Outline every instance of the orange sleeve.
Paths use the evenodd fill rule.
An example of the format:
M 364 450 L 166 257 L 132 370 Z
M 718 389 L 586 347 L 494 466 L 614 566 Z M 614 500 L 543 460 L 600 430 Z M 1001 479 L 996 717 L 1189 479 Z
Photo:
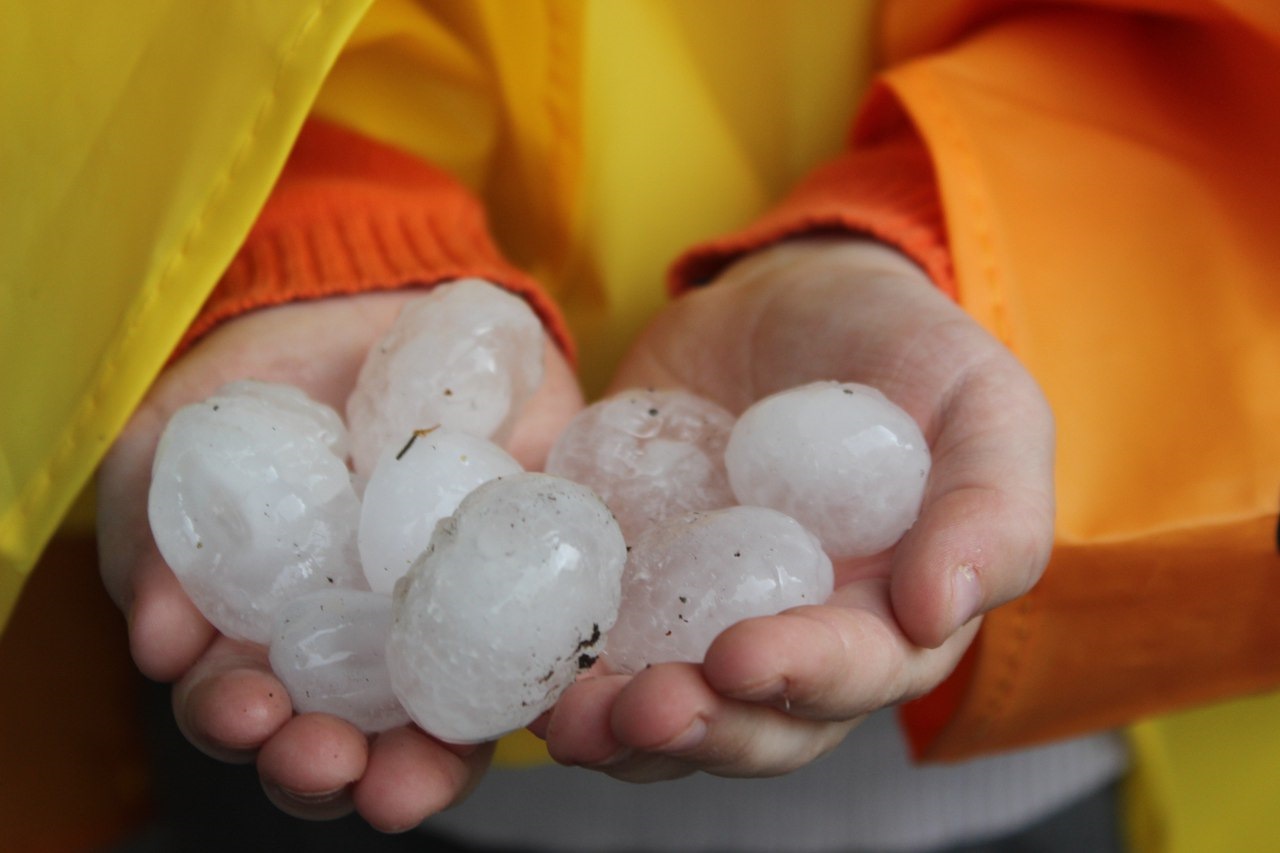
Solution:
M 456 278 L 481 277 L 525 297 L 561 349 L 572 359 L 575 355 L 567 326 L 557 306 L 535 280 L 506 261 L 489 235 L 482 205 L 458 180 L 417 158 L 330 123 L 311 119 L 303 128 L 288 161 L 255 225 L 178 348 L 179 353 L 219 324 L 251 310 L 303 300 L 411 287 L 427 287 Z
M 1280 348 L 1274 207 L 1268 190 L 1275 185 L 1280 122 L 1266 105 L 1280 80 L 1276 4 L 1153 1 L 1144 3 L 1020 4 L 1005 17 L 954 16 L 966 26 L 908 46 L 929 54 L 894 68 L 886 77 L 899 111 L 906 111 L 930 146 L 949 221 L 949 239 L 966 309 L 1007 341 L 1041 385 L 1057 416 L 1057 519 L 1055 550 L 1043 578 L 1028 594 L 987 614 L 964 689 L 940 715 L 912 705 L 903 711 L 918 756 L 948 761 L 1124 725 L 1155 715 L 1277 689 L 1280 684 L 1280 622 L 1268 606 L 1280 593 L 1275 484 L 1280 482 L 1279 408 L 1268 388 Z M 920 28 L 919 3 L 894 5 L 901 24 Z M 1126 327 L 1116 336 L 1096 333 L 1117 319 Z M 1080 52 L 1089 52 L 1089 73 L 1081 74 Z
M 904 122 L 871 144 L 850 148 L 812 172 L 773 208 L 743 230 L 695 246 L 677 259 L 669 272 L 669 285 L 674 292 L 712 280 L 720 271 L 744 255 L 786 238 L 823 233 L 867 234 L 900 250 L 923 268 L 937 286 L 954 296 L 954 280 L 938 193 L 929 156 L 922 141 L 910 126 Z

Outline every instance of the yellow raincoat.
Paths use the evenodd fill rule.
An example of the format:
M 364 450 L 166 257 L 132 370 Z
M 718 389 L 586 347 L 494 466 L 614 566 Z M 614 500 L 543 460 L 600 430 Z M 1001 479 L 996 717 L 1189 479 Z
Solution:
M 1031 366 L 1058 411 L 1062 441 L 1060 547 L 1041 592 L 990 617 L 971 690 L 941 742 L 958 754 L 1024 742 L 1080 722 L 1035 706 L 1046 678 L 1089 671 L 1093 659 L 1061 659 L 1054 644 L 1082 609 L 1103 621 L 1133 617 L 1124 597 L 1072 581 L 1091 561 L 1151 564 L 1150 587 L 1186 621 L 1218 614 L 1186 607 L 1168 590 L 1212 553 L 1261 592 L 1275 568 L 1274 528 L 1280 481 L 1280 399 L 1270 390 L 1280 355 L 1280 291 L 1267 280 L 1280 261 L 1268 188 L 1277 186 L 1280 16 L 1262 0 L 1142 0 L 1074 3 L 890 2 L 878 29 L 869 2 L 792 2 L 417 2 L 340 0 L 231 4 L 138 0 L 120 8 L 56 1 L 5 5 L 0 36 L 0 195 L 8 212 L 0 243 L 0 619 L 10 610 L 31 566 L 248 231 L 305 117 L 315 111 L 420 155 L 456 174 L 485 200 L 499 244 L 562 302 L 581 349 L 587 386 L 597 388 L 628 337 L 660 303 L 662 266 L 686 244 L 744 225 L 822 158 L 838 150 L 875 58 L 890 69 L 856 131 L 865 139 L 906 116 L 921 132 L 936 165 L 962 304 Z M 1135 837 L 1150 849 L 1195 851 L 1210 836 L 1238 849 L 1280 849 L 1261 817 L 1279 799 L 1280 701 L 1267 697 L 1139 728 Z M 1140 647 L 1130 663 L 1155 683 L 1150 712 L 1216 696 L 1180 695 L 1176 676 Z M 1229 649 L 1258 637 L 1256 606 L 1235 625 L 1208 622 Z M 1237 694 L 1276 687 L 1277 672 L 1251 669 L 1229 685 Z M 1092 723 L 1107 725 L 1107 696 L 1083 692 Z M 1231 789 L 1230 804 L 1206 799 L 1201 784 Z M 1185 49 L 1187 66 L 1156 62 Z

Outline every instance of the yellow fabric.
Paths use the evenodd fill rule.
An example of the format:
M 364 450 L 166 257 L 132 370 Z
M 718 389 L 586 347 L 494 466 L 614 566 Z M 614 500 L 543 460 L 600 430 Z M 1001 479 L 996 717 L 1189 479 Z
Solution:
M 319 96 L 317 112 L 436 162 L 458 176 L 484 199 L 496 237 L 513 262 L 537 276 L 564 307 L 580 345 L 583 379 L 590 393 L 599 390 L 630 337 L 662 301 L 664 267 L 689 243 L 745 224 L 824 156 L 838 150 L 870 72 L 875 4 L 862 0 L 823 2 L 818 16 L 812 4 L 784 0 L 728 0 L 617 2 L 528 2 L 422 3 L 415 0 L 380 0 L 361 24 Z
M 363 0 L 321 0 L 244 4 L 194 4 L 177 0 L 139 0 L 122 5 L 52 0 L 40 3 L 5 2 L 0 17 L 0 114 L 7 118 L 0 139 L 0 198 L 5 199 L 6 220 L 0 234 L 0 410 L 0 622 L 8 615 L 27 571 L 243 238 L 328 67 L 367 3 Z
M 1134 727 L 1133 741 L 1142 759 L 1129 803 L 1129 823 L 1134 853 L 1206 853 L 1210 851 L 1248 851 L 1258 853 L 1280 850 L 1280 830 L 1275 817 L 1280 800 L 1277 766 L 1280 753 L 1280 695 L 1267 695 L 1182 713 Z

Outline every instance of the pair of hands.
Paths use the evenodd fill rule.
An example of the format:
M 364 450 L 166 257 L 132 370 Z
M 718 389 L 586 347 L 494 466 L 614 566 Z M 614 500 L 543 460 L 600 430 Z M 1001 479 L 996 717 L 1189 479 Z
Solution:
M 788 773 L 830 750 L 868 713 L 926 693 L 949 674 L 975 636 L 982 613 L 1029 590 L 1046 564 L 1053 534 L 1052 420 L 1037 387 L 1009 353 L 935 289 L 920 270 L 894 251 L 873 243 L 845 238 L 796 240 L 760 252 L 728 268 L 714 285 L 674 300 L 640 337 L 616 374 L 613 387 L 685 387 L 737 411 L 769 393 L 820 378 L 874 384 L 918 419 L 933 451 L 933 466 L 920 519 L 897 546 L 881 556 L 838 567 L 835 593 L 828 603 L 738 623 L 716 639 L 703 665 L 664 664 L 630 675 L 580 679 L 535 726 L 555 759 L 635 781 L 657 781 L 701 770 L 731 777 Z M 324 818 L 356 811 L 384 832 L 406 830 L 465 796 L 485 772 L 493 747 L 446 745 L 409 726 L 367 738 L 342 720 L 318 714 L 294 716 L 286 691 L 271 673 L 263 649 L 218 635 L 191 604 L 158 553 L 147 525 L 146 502 L 153 451 L 171 412 L 244 375 L 294 383 L 340 411 L 368 347 L 388 326 L 409 294 L 380 294 L 267 309 L 225 324 L 160 377 L 101 466 L 99 535 L 103 581 L 128 618 L 132 655 L 145 676 L 174 683 L 173 704 L 179 726 L 194 745 L 222 761 L 256 761 L 264 787 L 276 806 L 301 817 Z M 545 382 L 524 412 L 509 447 L 526 467 L 539 468 L 561 428 L 584 405 L 571 369 L 549 344 Z

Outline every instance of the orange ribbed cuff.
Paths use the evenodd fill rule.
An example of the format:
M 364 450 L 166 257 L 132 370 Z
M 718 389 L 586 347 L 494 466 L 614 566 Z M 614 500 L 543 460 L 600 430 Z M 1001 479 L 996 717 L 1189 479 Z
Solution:
M 792 237 L 825 233 L 847 233 L 871 236 L 903 252 L 921 266 L 940 289 L 954 297 L 954 277 L 932 165 L 926 147 L 913 130 L 904 126 L 900 134 L 871 146 L 852 148 L 811 173 L 781 202 L 743 230 L 703 243 L 680 256 L 669 271 L 669 285 L 674 292 L 711 281 L 726 267 L 751 252 Z
M 254 309 L 302 300 L 432 285 L 461 277 L 485 278 L 525 298 L 542 320 L 549 333 L 571 360 L 576 354 L 560 309 L 534 279 L 507 262 L 491 239 L 481 203 L 456 179 L 412 156 L 321 120 L 306 123 L 274 190 L 243 245 L 183 339 L 179 352 L 221 323 Z

